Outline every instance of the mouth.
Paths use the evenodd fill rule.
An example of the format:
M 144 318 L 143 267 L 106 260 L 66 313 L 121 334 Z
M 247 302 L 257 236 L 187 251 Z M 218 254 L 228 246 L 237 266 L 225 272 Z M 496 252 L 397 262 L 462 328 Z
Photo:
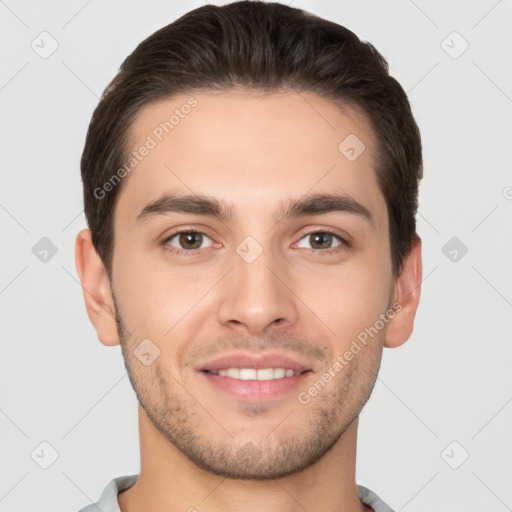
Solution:
M 264 381 L 286 378 L 288 378 L 299 375 L 304 372 L 296 371 L 289 368 L 262 368 L 258 369 L 252 368 L 239 368 L 231 367 L 233 368 L 220 369 L 216 371 L 205 370 L 206 372 L 214 375 L 218 375 L 222 377 L 227 377 L 240 380 L 249 381 L 253 380 Z
M 289 394 L 298 387 L 313 373 L 313 369 L 308 366 L 283 355 L 275 354 L 255 355 L 247 353 L 242 353 L 225 356 L 204 364 L 198 368 L 199 373 L 203 376 L 208 386 L 223 392 L 239 401 L 250 402 L 259 402 L 271 400 Z

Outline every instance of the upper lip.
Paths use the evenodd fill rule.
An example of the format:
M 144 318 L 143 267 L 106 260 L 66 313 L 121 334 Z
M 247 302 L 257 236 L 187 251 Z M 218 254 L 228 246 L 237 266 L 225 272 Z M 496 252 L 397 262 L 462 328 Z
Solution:
M 198 371 L 217 371 L 221 369 L 234 368 L 252 368 L 256 369 L 273 368 L 283 368 L 303 372 L 311 369 L 311 368 L 289 357 L 275 353 L 268 353 L 256 355 L 245 352 L 238 352 L 221 356 L 205 363 L 198 367 Z

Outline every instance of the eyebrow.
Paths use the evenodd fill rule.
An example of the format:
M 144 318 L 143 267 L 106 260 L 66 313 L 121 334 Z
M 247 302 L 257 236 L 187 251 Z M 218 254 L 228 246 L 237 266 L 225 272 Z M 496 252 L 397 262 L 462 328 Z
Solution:
M 156 200 L 146 205 L 137 216 L 136 221 L 139 225 L 150 218 L 161 216 L 171 213 L 204 215 L 216 218 L 220 220 L 230 220 L 233 216 L 233 208 L 228 206 L 214 198 L 208 196 L 196 195 L 179 195 L 165 194 Z
M 234 216 L 234 208 L 210 196 L 200 195 L 175 195 L 166 193 L 157 199 L 145 205 L 136 218 L 136 224 L 142 224 L 149 219 L 173 213 L 202 215 L 216 218 L 222 221 L 230 221 Z M 311 194 L 296 200 L 290 200 L 280 208 L 281 214 L 276 217 L 276 221 L 310 215 L 318 215 L 336 212 L 344 212 L 361 217 L 374 227 L 374 218 L 370 210 L 349 195 L 329 194 Z
M 311 194 L 297 200 L 290 202 L 278 220 L 309 215 L 318 215 L 336 212 L 341 212 L 353 214 L 362 218 L 374 227 L 375 225 L 374 217 L 368 208 L 349 195 L 329 194 Z

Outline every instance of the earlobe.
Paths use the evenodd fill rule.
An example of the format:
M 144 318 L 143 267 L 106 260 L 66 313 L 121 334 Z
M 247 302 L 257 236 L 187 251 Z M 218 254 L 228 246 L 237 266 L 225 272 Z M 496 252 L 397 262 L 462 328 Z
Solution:
M 417 234 L 411 251 L 404 261 L 402 271 L 396 280 L 394 291 L 394 298 L 393 302 L 399 305 L 396 313 L 387 325 L 384 346 L 391 348 L 398 347 L 407 341 L 411 335 L 413 330 L 414 320 L 419 302 L 421 290 L 422 274 L 421 240 Z
M 75 249 L 75 262 L 81 283 L 86 307 L 89 318 L 94 326 L 99 339 L 104 345 L 113 346 L 120 343 L 115 317 L 115 308 L 107 272 L 92 242 L 91 231 L 88 229 L 84 229 L 77 234 Z

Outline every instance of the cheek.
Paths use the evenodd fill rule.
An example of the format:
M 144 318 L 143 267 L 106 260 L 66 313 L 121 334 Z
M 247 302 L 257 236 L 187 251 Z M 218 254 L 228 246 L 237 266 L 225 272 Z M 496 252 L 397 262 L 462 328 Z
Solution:
M 305 273 L 300 275 L 297 295 L 301 298 L 305 306 L 303 315 L 304 319 L 311 318 L 308 323 L 321 321 L 335 339 L 344 346 L 349 343 L 361 332 L 366 328 L 372 326 L 388 308 L 392 280 L 390 272 L 386 266 L 378 263 L 357 262 L 329 269 L 328 273 Z
M 141 254 L 134 250 L 128 251 L 129 243 L 124 246 L 120 243 L 116 248 L 114 259 L 113 277 L 114 287 L 120 308 L 127 325 L 134 332 L 143 337 L 162 336 L 173 317 L 172 304 L 179 305 L 179 301 L 172 301 L 172 294 L 176 294 L 175 287 L 169 287 L 164 273 L 158 269 Z
M 203 314 L 203 299 L 219 279 L 214 268 L 202 270 L 190 267 L 173 265 L 163 256 L 157 258 L 142 254 L 123 252 L 121 246 L 115 264 L 114 280 L 116 295 L 127 326 L 140 337 L 161 340 L 164 345 L 185 325 L 193 321 L 197 324 L 197 316 Z

